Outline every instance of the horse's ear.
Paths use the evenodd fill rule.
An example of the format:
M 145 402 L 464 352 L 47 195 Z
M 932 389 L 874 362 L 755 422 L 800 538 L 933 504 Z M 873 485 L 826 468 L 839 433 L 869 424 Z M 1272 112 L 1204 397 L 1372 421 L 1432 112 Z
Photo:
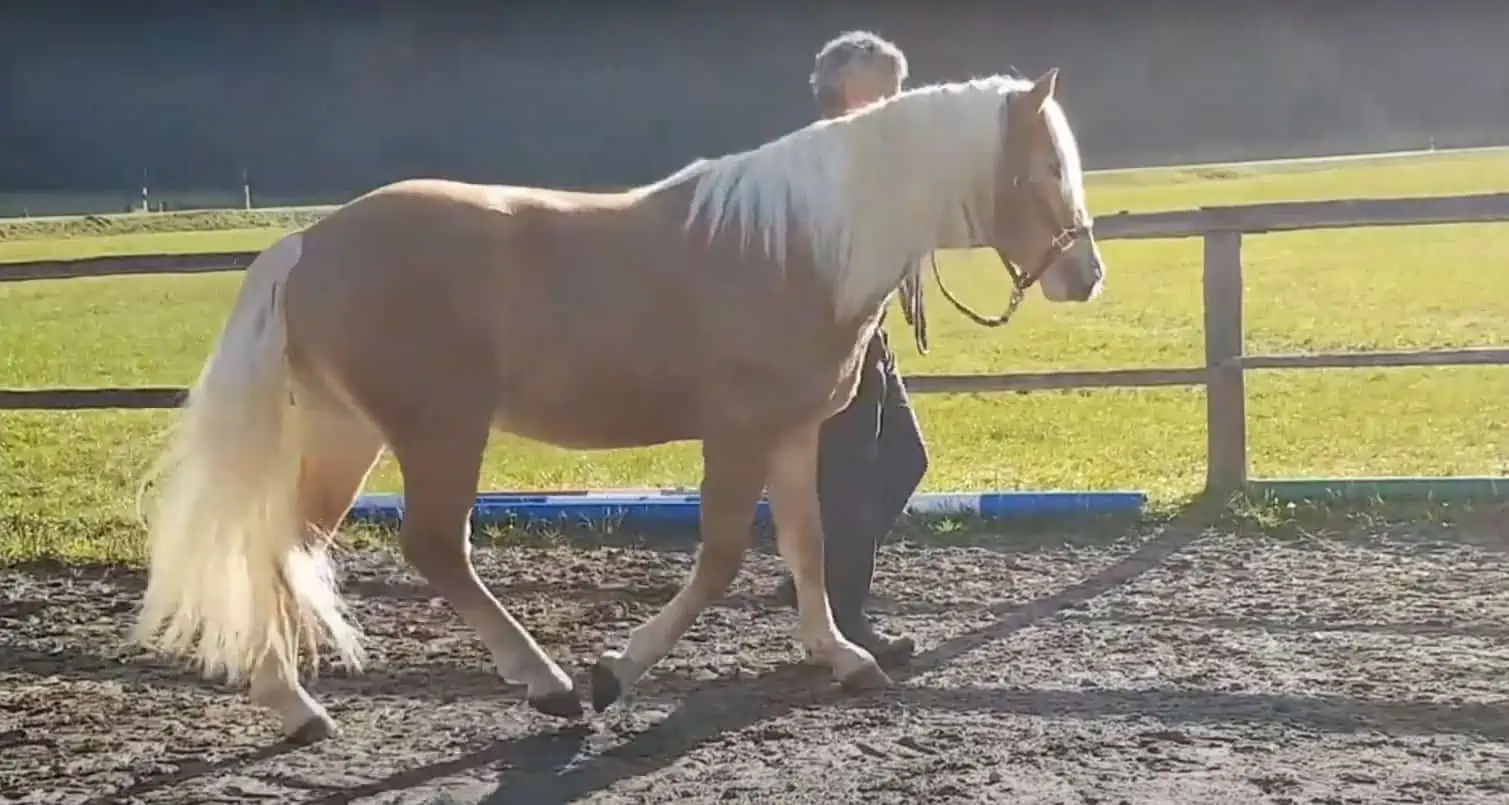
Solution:
M 1058 75 L 1058 68 L 1051 68 L 1035 80 L 1029 94 L 1029 100 L 1032 108 L 1040 109 L 1055 95 Z

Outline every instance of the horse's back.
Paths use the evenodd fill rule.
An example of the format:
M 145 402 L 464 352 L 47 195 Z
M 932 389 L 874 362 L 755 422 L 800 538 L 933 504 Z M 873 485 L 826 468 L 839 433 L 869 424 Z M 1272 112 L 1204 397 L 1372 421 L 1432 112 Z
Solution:
M 338 208 L 332 215 L 349 215 L 351 211 L 379 205 L 400 205 L 412 210 L 427 208 L 442 209 L 454 212 L 468 208 L 493 212 L 515 212 L 529 210 L 546 210 L 564 214 L 610 211 L 627 207 L 635 198 L 630 194 L 577 191 L 521 185 L 485 184 L 438 178 L 412 178 L 393 182 L 373 189 Z
M 496 423 L 515 433 L 569 447 L 624 446 L 693 437 L 708 420 L 753 421 L 807 410 L 830 391 L 845 345 L 828 344 L 814 279 L 777 271 L 737 236 L 708 242 L 706 232 L 687 231 L 684 199 L 646 203 L 634 194 L 595 194 L 422 179 L 393 183 L 354 200 L 308 229 L 302 264 L 290 275 L 287 303 L 291 342 L 307 351 L 311 365 L 324 361 L 322 376 L 343 375 L 344 384 L 365 386 L 373 398 L 405 398 L 408 406 L 422 406 L 432 390 L 493 405 Z
M 297 357 L 324 381 L 337 376 L 352 397 L 392 398 L 422 389 L 444 389 L 513 409 L 497 417 L 505 428 L 559 443 L 621 442 L 629 429 L 656 441 L 680 436 L 680 425 L 667 430 L 662 421 L 685 422 L 697 412 L 685 408 L 693 383 L 681 375 L 698 362 L 697 309 L 685 296 L 684 265 L 672 243 L 677 234 L 640 219 L 621 196 L 419 179 L 383 186 L 354 200 L 308 228 L 301 263 L 289 277 L 285 305 L 292 346 L 303 353 Z M 604 405 L 614 398 L 640 400 L 645 406 Z M 558 429 L 558 417 L 572 424 Z

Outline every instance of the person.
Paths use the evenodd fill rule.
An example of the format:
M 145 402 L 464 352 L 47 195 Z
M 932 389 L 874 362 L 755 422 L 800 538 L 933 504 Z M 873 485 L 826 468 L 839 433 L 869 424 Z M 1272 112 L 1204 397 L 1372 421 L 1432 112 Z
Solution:
M 876 629 L 864 607 L 872 585 L 878 545 L 902 514 L 928 468 L 926 448 L 883 328 L 869 342 L 855 396 L 847 408 L 823 423 L 819 451 L 819 490 L 825 546 L 825 577 L 834 619 L 843 635 L 871 652 L 883 667 L 904 664 L 916 649 L 911 637 L 887 635 Z M 868 31 L 850 31 L 831 40 L 818 52 L 809 82 L 822 117 L 840 116 L 899 92 L 909 70 L 904 54 L 896 45 Z M 794 585 L 788 575 L 775 592 L 778 603 L 795 605 Z

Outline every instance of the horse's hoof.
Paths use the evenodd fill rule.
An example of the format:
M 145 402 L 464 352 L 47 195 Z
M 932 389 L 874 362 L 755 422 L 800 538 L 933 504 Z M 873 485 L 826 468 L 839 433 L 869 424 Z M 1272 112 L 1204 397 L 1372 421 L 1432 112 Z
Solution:
M 575 687 L 568 690 L 552 693 L 536 697 L 531 697 L 526 700 L 528 705 L 540 713 L 561 719 L 574 719 L 579 718 L 585 713 Z
M 285 741 L 289 744 L 296 746 L 308 746 L 335 737 L 338 733 L 338 729 L 334 721 L 326 715 L 318 715 L 311 718 L 291 733 L 286 736 Z
M 611 665 L 611 660 L 605 657 L 597 662 L 591 670 L 591 680 L 592 706 L 595 711 L 602 712 L 623 697 L 623 685 Z
M 891 686 L 892 680 L 877 664 L 871 663 L 860 667 L 838 681 L 840 686 L 845 693 L 858 693 L 883 689 Z

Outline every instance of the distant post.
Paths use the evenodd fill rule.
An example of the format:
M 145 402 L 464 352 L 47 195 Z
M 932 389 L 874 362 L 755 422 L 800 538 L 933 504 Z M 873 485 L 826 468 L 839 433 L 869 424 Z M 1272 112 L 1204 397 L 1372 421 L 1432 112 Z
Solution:
M 145 166 L 142 170 L 142 180 L 140 192 L 140 203 L 139 207 L 141 212 L 146 213 L 151 212 L 150 203 L 150 197 L 148 183 L 148 172 Z
M 251 190 L 249 180 L 249 173 L 247 169 L 243 167 L 242 175 L 243 209 L 248 210 L 252 210 L 252 201 Z

